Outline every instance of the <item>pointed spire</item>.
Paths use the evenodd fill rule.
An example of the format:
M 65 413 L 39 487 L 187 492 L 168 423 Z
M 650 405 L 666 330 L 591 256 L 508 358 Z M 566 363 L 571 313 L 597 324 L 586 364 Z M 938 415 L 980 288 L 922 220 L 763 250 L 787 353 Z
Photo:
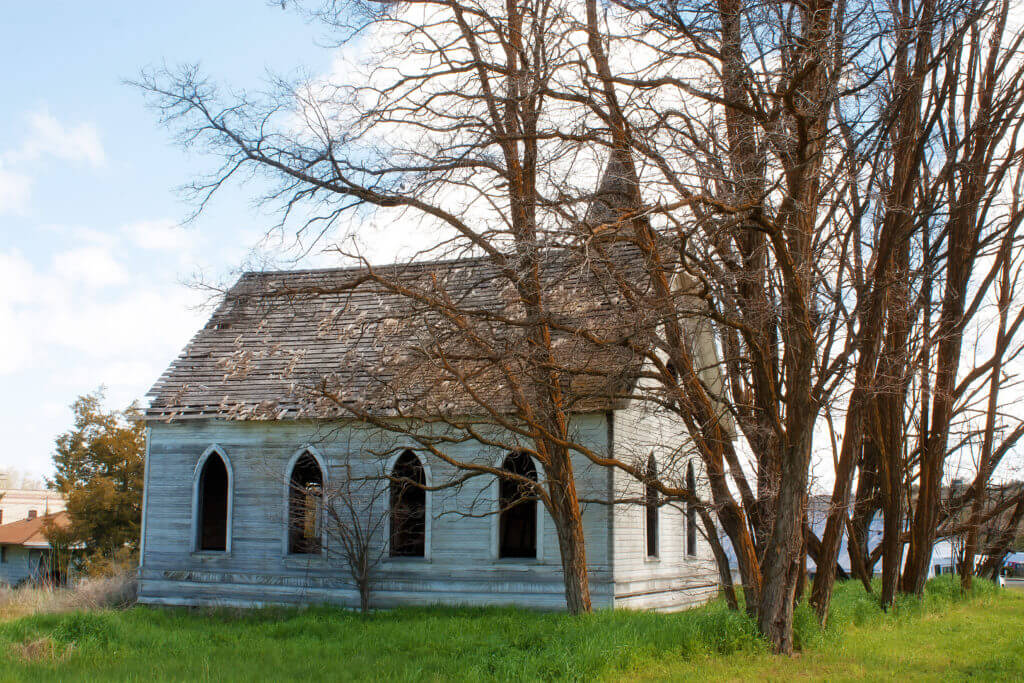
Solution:
M 609 154 L 594 200 L 588 208 L 585 222 L 595 231 L 608 224 L 615 224 L 623 213 L 636 208 L 638 196 L 638 181 L 634 165 L 627 151 L 619 149 L 612 149 Z

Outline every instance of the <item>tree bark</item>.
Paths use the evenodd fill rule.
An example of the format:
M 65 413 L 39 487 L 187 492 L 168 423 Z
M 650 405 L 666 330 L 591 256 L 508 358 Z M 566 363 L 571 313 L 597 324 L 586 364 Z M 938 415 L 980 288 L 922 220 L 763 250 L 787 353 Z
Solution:
M 712 549 L 716 562 L 723 594 L 730 610 L 738 610 L 738 602 L 733 583 L 729 559 L 718 537 L 717 529 L 711 516 L 704 507 L 699 507 L 698 511 L 705 531 L 705 535 Z
M 569 453 L 561 448 L 554 448 L 545 467 L 549 482 L 549 488 L 552 505 L 551 515 L 555 523 L 563 571 L 567 610 L 570 614 L 577 615 L 592 612 L 592 605 L 590 592 L 583 523 Z

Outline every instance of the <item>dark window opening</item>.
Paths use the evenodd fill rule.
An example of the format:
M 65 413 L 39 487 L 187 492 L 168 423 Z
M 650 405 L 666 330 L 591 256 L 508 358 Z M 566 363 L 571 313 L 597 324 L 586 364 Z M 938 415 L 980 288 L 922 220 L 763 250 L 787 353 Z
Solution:
M 530 485 L 520 480 L 508 479 L 503 477 L 500 482 L 499 558 L 537 558 L 537 523 L 538 505 L 535 493 Z M 525 453 L 513 453 L 506 458 L 503 465 L 504 470 L 532 481 L 537 482 L 537 471 L 530 456 Z
M 679 375 L 678 370 L 675 365 L 671 360 L 666 363 L 666 370 L 669 375 L 674 381 L 678 381 Z
M 697 552 L 697 524 L 696 520 L 697 516 L 695 505 L 691 502 L 687 502 L 686 507 L 686 543 L 687 555 L 692 556 L 696 556 Z M 696 481 L 694 471 L 693 463 L 689 462 L 687 468 L 687 477 L 686 482 L 687 488 L 692 495 L 696 496 Z
M 0 563 L 7 563 L 7 546 L 0 546 Z
M 406 450 L 397 460 L 391 473 L 390 490 L 390 555 L 396 557 L 424 557 L 426 544 L 426 491 L 422 488 L 426 485 L 424 469 L 418 457 Z
M 27 519 L 31 520 L 36 518 L 38 514 L 37 510 L 33 509 L 29 509 L 31 510 L 28 510 L 28 515 Z
M 204 464 L 200 477 L 199 494 L 199 550 L 225 551 L 227 547 L 227 526 L 229 487 L 228 473 L 225 463 L 216 452 L 209 456 Z
M 323 474 L 318 463 L 309 453 L 305 453 L 296 462 L 291 474 L 289 491 L 288 531 L 289 535 L 288 552 L 295 554 L 316 554 L 321 552 L 321 506 L 323 487 Z
M 644 501 L 646 510 L 646 553 L 648 557 L 656 557 L 658 553 L 658 493 L 654 483 L 657 477 L 656 461 L 652 453 L 648 459 L 646 476 Z

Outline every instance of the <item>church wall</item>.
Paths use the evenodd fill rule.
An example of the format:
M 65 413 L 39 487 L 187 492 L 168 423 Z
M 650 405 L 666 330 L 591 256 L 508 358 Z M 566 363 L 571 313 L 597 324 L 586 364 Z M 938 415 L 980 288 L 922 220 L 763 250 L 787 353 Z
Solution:
M 310 445 L 326 460 L 328 488 L 343 482 L 349 465 L 353 472 L 380 472 L 382 457 L 370 454 L 407 446 L 366 428 L 346 423 L 273 422 L 235 422 L 207 420 L 172 424 L 150 423 L 139 593 L 143 602 L 174 604 L 336 603 L 353 606 L 359 602 L 343 558 L 328 537 L 324 556 L 286 556 L 285 544 L 287 464 L 302 447 Z M 485 474 L 457 488 L 431 492 L 427 558 L 385 558 L 377 567 L 372 598 L 375 607 L 417 604 L 509 604 L 548 609 L 565 609 L 557 539 L 551 518 L 540 508 L 542 536 L 537 560 L 513 560 L 496 558 L 497 527 L 495 478 Z M 231 541 L 229 552 L 199 552 L 194 549 L 193 484 L 200 457 L 215 444 L 227 456 L 232 474 Z M 608 505 L 584 505 L 584 521 L 594 607 L 612 606 Z M 580 498 L 608 497 L 610 473 L 578 457 L 575 461 Z M 604 415 L 582 415 L 573 420 L 577 438 L 602 453 L 606 448 L 607 423 Z M 504 453 L 474 442 L 450 446 L 452 456 L 499 465 Z M 459 471 L 430 455 L 423 456 L 433 486 L 452 479 Z M 387 506 L 383 497 L 377 501 L 382 515 Z
M 712 552 L 705 538 L 698 532 L 695 556 L 688 555 L 686 544 L 686 516 L 682 504 L 668 504 L 660 506 L 657 513 L 656 556 L 648 556 L 646 507 L 641 503 L 644 499 L 644 487 L 634 476 L 617 469 L 613 476 L 620 498 L 629 501 L 615 506 L 612 535 L 615 551 L 614 573 L 614 603 L 616 607 L 671 610 L 684 609 L 709 600 L 718 594 L 718 576 Z M 659 477 L 668 484 L 685 487 L 686 465 L 692 461 L 701 497 L 707 499 L 708 493 L 700 461 L 679 421 L 643 405 L 636 404 L 614 413 L 614 452 L 616 457 L 643 470 L 650 455 L 654 454 Z

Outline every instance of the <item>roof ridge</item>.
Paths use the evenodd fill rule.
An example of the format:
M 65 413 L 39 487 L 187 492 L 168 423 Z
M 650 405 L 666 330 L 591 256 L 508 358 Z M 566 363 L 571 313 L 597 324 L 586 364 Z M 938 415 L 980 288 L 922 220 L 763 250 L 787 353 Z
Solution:
M 382 264 L 372 264 L 353 266 L 347 266 L 286 270 L 255 270 L 242 272 L 240 278 L 251 276 L 255 277 L 291 275 L 318 274 L 327 274 L 365 271 L 371 269 L 384 269 L 402 267 L 423 267 L 441 265 L 468 264 L 489 261 L 491 257 L 484 255 L 482 256 L 416 261 L 400 261 Z

